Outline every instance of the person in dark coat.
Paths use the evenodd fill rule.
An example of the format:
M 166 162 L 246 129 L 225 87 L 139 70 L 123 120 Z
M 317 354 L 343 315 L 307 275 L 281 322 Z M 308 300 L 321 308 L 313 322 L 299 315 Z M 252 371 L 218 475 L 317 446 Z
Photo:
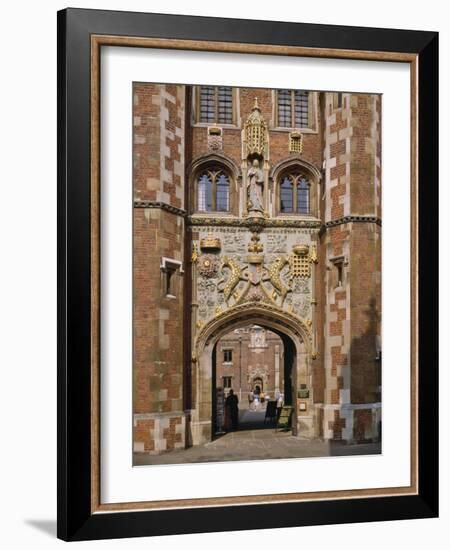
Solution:
M 227 411 L 228 417 L 231 421 L 231 426 L 232 430 L 236 430 L 238 426 L 239 411 L 238 406 L 238 397 L 234 393 L 233 389 L 230 389 L 229 395 L 227 396 L 225 404 Z

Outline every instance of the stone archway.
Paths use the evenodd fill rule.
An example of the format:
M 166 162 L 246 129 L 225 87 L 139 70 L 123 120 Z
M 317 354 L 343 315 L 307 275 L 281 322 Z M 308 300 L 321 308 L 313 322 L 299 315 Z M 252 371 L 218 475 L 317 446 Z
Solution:
M 303 416 L 300 423 L 296 404 L 298 391 L 303 386 L 310 388 L 308 410 L 312 412 L 312 375 L 310 362 L 311 352 L 311 339 L 309 330 L 300 319 L 291 314 L 274 307 L 264 304 L 253 305 L 247 303 L 229 310 L 214 319 L 203 328 L 196 341 L 193 356 L 195 372 L 195 406 L 191 418 L 191 433 L 193 446 L 210 442 L 212 438 L 212 409 L 213 360 L 217 341 L 224 335 L 232 330 L 251 324 L 260 325 L 276 333 L 286 342 L 292 342 L 292 390 L 294 411 L 292 424 L 293 428 L 293 434 L 314 437 L 314 418 Z

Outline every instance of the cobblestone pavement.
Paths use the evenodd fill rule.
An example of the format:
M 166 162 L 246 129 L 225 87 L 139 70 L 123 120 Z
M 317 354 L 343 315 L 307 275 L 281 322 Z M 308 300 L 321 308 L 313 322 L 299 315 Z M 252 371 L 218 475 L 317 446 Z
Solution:
M 142 453 L 136 453 L 134 457 L 134 465 L 167 464 L 206 462 L 221 462 L 225 461 L 312 457 L 357 455 L 368 454 L 379 454 L 381 450 L 381 443 L 348 445 L 337 442 L 311 441 L 304 438 L 291 436 L 291 432 L 276 431 L 269 423 L 264 424 L 264 410 L 256 411 L 245 410 L 240 412 L 239 430 L 218 437 L 212 441 L 201 446 L 167 452 L 160 455 L 149 455 Z

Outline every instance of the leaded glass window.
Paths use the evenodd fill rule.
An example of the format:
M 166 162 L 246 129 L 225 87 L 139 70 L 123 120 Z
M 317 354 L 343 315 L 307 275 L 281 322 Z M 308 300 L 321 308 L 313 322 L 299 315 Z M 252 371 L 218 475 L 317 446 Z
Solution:
M 209 169 L 200 173 L 197 179 L 197 210 L 201 212 L 209 212 L 211 211 L 226 212 L 230 211 L 230 179 L 227 173 L 221 169 Z
M 298 181 L 297 188 L 297 213 L 308 214 L 309 212 L 309 186 L 308 182 L 304 177 L 300 177 Z
M 216 114 L 215 103 L 215 87 L 209 86 L 202 86 L 200 96 L 200 118 L 201 122 L 209 122 L 214 123 Z
M 280 190 L 280 202 L 281 212 L 286 213 L 293 213 L 293 192 L 294 190 L 292 180 L 288 177 L 284 177 L 281 183 Z
M 229 211 L 229 180 L 227 176 L 222 172 L 216 177 L 216 211 Z
M 199 122 L 215 124 L 233 124 L 233 91 L 231 87 L 216 86 L 200 86 L 199 111 Z
M 213 206 L 212 195 L 212 182 L 211 178 L 208 173 L 203 173 L 198 180 L 198 210 L 202 212 L 207 211 L 211 211 Z
M 278 127 L 295 128 L 305 128 L 309 127 L 309 92 L 302 90 L 278 90 L 277 95 L 277 123 Z
M 304 176 L 298 173 L 290 173 L 282 176 L 280 183 L 280 213 L 309 214 L 310 212 L 310 183 Z

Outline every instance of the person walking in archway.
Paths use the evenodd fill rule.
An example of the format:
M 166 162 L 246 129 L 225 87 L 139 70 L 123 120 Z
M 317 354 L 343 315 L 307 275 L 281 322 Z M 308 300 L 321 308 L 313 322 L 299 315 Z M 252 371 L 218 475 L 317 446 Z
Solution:
M 234 393 L 233 389 L 230 389 L 229 394 L 226 399 L 225 405 L 228 413 L 228 417 L 231 421 L 231 430 L 237 430 L 238 426 L 239 414 L 238 401 L 238 397 Z

